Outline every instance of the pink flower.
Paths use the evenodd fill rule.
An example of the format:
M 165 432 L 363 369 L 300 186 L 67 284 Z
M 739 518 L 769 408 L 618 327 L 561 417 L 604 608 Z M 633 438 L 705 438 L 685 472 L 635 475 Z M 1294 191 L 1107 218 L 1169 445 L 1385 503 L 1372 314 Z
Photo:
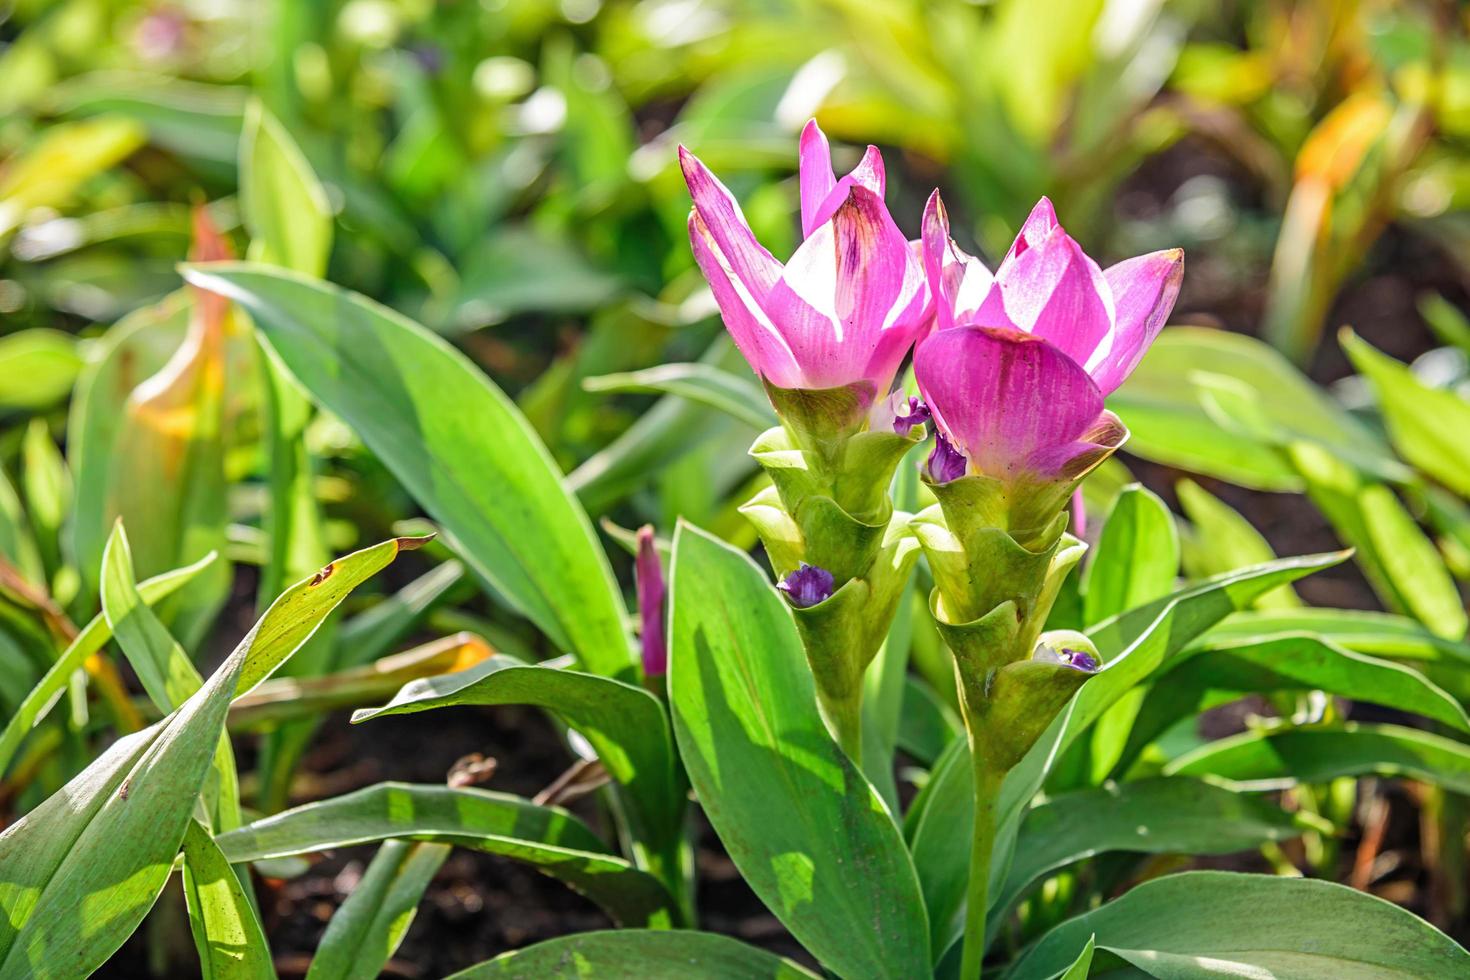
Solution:
M 916 251 L 899 230 L 883 202 L 885 179 L 881 155 L 871 146 L 857 167 L 839 181 L 832 170 L 829 144 L 814 120 L 805 127 L 800 140 L 800 187 L 803 242 L 784 266 L 757 242 L 733 196 L 693 154 L 681 146 L 680 161 L 694 204 L 688 221 L 693 249 L 737 346 L 759 376 L 778 389 L 823 389 L 867 382 L 875 399 L 887 393 L 901 360 L 929 324 L 928 295 L 923 268 Z
M 1039 201 L 993 278 L 980 261 L 962 252 L 950 238 L 945 208 L 936 192 L 926 208 L 923 227 L 924 263 L 936 306 L 937 332 L 921 342 L 915 355 L 915 376 L 938 429 L 967 458 L 971 471 L 1002 479 L 1075 477 L 1116 447 L 1126 433 L 1120 421 L 1103 407 L 1104 396 L 1117 388 L 1137 365 L 1167 319 L 1177 296 L 1183 270 L 1183 253 L 1176 249 L 1139 256 L 1102 270 L 1059 225 L 1049 200 Z

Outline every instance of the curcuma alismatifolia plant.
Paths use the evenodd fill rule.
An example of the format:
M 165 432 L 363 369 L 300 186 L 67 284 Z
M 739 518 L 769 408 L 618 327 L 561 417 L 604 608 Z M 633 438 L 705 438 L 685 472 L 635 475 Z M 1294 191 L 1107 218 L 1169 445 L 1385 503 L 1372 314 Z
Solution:
M 107 400 L 134 349 L 120 341 L 91 367 L 79 461 L 196 427 L 170 448 L 202 490 L 167 508 L 189 515 L 189 536 L 143 545 L 137 473 L 88 462 L 86 494 L 107 517 L 78 521 L 78 554 L 97 558 L 65 609 L 53 600 L 62 551 L 0 564 L 6 615 L 64 643 L 16 697 L 0 737 L 0 770 L 27 812 L 0 834 L 0 978 L 83 976 L 105 965 L 147 918 L 189 930 L 206 977 L 275 977 L 260 897 L 324 851 L 376 844 L 376 853 L 326 928 L 307 977 L 375 977 L 395 954 L 424 891 L 455 846 L 530 864 L 592 900 L 614 927 L 536 943 L 473 966 L 456 976 L 718 978 L 1441 977 L 1470 976 L 1470 954 L 1423 919 L 1363 891 L 1301 876 L 1286 848 L 1329 854 L 1350 815 L 1335 806 L 1344 779 L 1391 770 L 1470 792 L 1464 700 L 1403 660 L 1463 681 L 1460 640 L 1401 620 L 1295 608 L 1290 583 L 1345 559 L 1341 553 L 1201 567 L 1197 542 L 1182 586 L 1175 518 L 1141 486 L 1116 486 L 1088 559 L 1080 515 L 1130 433 L 1105 402 L 1142 363 L 1171 313 L 1184 271 L 1180 250 L 1152 252 L 1103 269 L 1065 232 L 1049 200 L 1040 200 L 995 271 L 957 246 L 937 191 L 909 241 L 887 206 L 884 161 L 872 147 L 839 179 L 827 138 L 812 121 L 799 140 L 800 244 L 784 264 L 759 243 L 733 195 L 691 151 L 680 149 L 692 250 L 730 335 L 761 387 L 708 363 L 688 374 L 750 431 L 758 481 L 739 510 L 755 536 L 674 522 L 672 537 L 603 524 L 631 558 L 633 589 L 625 594 L 588 515 L 587 478 L 565 477 L 526 415 L 461 352 L 411 319 L 322 280 L 332 246 L 329 198 L 282 125 L 254 105 L 241 149 L 248 262 L 236 262 L 201 210 L 189 286 L 133 329 L 173 322 L 182 353 L 122 409 Z M 544 709 L 575 764 L 536 798 L 475 787 L 473 776 L 432 784 L 384 782 L 289 807 L 293 771 L 323 711 L 350 706 L 368 734 L 387 716 L 515 704 Z M 224 477 L 223 408 L 246 388 L 256 396 L 267 456 L 260 620 L 207 677 L 176 636 L 195 646 L 219 609 L 218 553 L 196 554 L 200 540 L 225 544 L 223 516 L 201 504 Z M 305 434 L 313 419 L 358 441 L 443 533 L 394 538 L 328 563 Z M 707 930 L 694 853 L 699 810 L 747 885 L 801 947 L 789 958 Z M 1423 717 L 1441 730 L 1355 726 L 1324 709 L 1299 722 L 1302 692 L 1339 694 Z M 1280 721 L 1210 741 L 1196 725 L 1203 710 L 1248 693 L 1285 706 Z M 449 615 L 454 631 L 400 654 L 389 651 L 460 587 L 466 572 L 494 613 Z M 337 607 L 407 549 L 434 564 L 375 602 Z M 1242 856 L 1279 873 L 1175 869 L 1178 855 Z M 240 779 L 232 734 L 263 733 L 259 778 Z M 28 467 L 65 472 L 44 428 L 26 436 Z M 102 651 L 114 640 L 147 697 L 130 699 Z M 82 753 L 101 728 L 121 735 L 87 764 Z M 759 542 L 773 575 L 727 538 Z M 1190 514 L 1218 512 L 1187 490 Z M 184 903 L 159 901 L 177 879 Z

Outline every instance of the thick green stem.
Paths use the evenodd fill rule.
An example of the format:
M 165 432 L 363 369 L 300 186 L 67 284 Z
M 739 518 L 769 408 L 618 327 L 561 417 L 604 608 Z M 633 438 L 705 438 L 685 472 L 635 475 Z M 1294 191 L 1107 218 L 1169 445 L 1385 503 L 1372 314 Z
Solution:
M 861 703 L 862 697 L 862 688 L 858 686 L 851 696 L 837 696 L 828 694 L 818 685 L 817 692 L 818 702 L 822 715 L 838 744 L 860 770 L 862 765 Z
M 973 772 L 975 813 L 973 826 L 961 974 L 962 980 L 977 980 L 981 977 L 986 948 L 986 924 L 989 907 L 989 891 L 990 869 L 996 826 L 996 810 L 1000 787 L 1004 774 L 995 772 L 973 731 L 970 738 Z

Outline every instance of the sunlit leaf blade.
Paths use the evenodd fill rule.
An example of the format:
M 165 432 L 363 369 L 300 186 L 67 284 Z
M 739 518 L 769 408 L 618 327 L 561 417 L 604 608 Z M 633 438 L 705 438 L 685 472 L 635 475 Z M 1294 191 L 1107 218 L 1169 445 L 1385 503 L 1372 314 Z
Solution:
M 1308 495 L 1344 541 L 1357 549 L 1356 557 L 1371 585 L 1391 610 L 1412 615 L 1437 634 L 1450 639 L 1462 638 L 1470 624 L 1457 588 L 1433 543 L 1415 522 L 1389 486 L 1366 479 L 1330 451 L 1306 443 L 1291 446 L 1289 455 L 1305 481 Z
M 43 409 L 60 400 L 70 391 L 83 365 L 76 338 L 60 331 L 39 328 L 15 332 L 0 339 L 0 410 L 31 411 Z
M 99 651 L 113 636 L 103 614 L 99 613 L 87 624 L 26 697 L 0 733 L 0 775 L 5 772 L 17 749 L 26 736 L 46 715 L 66 686 L 71 675 L 82 667 L 86 659 Z M 155 604 L 186 584 L 213 561 L 215 556 L 211 553 L 193 565 L 156 576 L 139 584 L 138 591 L 146 603 Z
M 1157 854 L 1228 854 L 1295 837 L 1301 831 L 1292 815 L 1266 800 L 1188 778 L 1154 778 L 1081 790 L 1053 797 L 1028 812 L 1021 825 L 1009 874 L 992 903 L 998 911 L 1008 909 L 1026 890 L 1047 875 L 1077 861 L 1112 850 Z
M 39 137 L 10 160 L 0 178 L 0 237 L 8 236 L 34 208 L 60 208 L 68 205 L 82 183 L 126 158 L 145 142 L 146 134 L 136 120 L 110 115 L 83 121 L 57 124 L 43 129 Z
M 1342 409 L 1278 353 L 1255 338 L 1226 331 L 1192 327 L 1165 329 L 1128 382 L 1108 400 L 1130 429 L 1129 451 L 1150 459 L 1258 489 L 1299 490 L 1302 481 L 1277 447 L 1294 439 L 1315 442 L 1359 466 L 1389 479 L 1407 475 L 1407 469 L 1397 462 L 1381 438 Z M 1201 395 L 1200 373 L 1229 379 L 1270 431 L 1251 431 L 1231 419 L 1217 419 Z
M 376 977 L 392 956 L 412 922 L 423 893 L 451 850 L 448 845 L 394 840 L 384 842 L 349 896 L 333 915 L 311 961 L 306 980 L 354 980 L 361 977 Z
M 999 887 L 1021 815 L 1029 802 L 1041 788 L 1056 758 L 1111 706 L 1204 631 L 1229 614 L 1248 607 L 1263 593 L 1344 560 L 1344 553 L 1281 560 L 1219 576 L 1099 624 L 1090 633 L 1103 656 L 1105 669 L 1089 681 L 1003 783 L 999 809 L 996 856 L 992 860 L 992 888 Z M 911 817 L 909 837 L 934 927 L 936 951 L 945 949 L 961 933 L 966 865 L 956 857 L 955 841 L 967 841 L 974 816 L 968 753 L 961 746 L 949 752 L 935 769 L 924 795 L 924 807 Z
M 585 933 L 554 939 L 505 954 L 452 975 L 451 980 L 577 980 L 589 976 L 634 976 L 650 980 L 684 980 L 693 976 L 713 980 L 815 980 L 817 975 L 790 961 L 724 936 L 711 933 L 680 931 L 623 930 Z
M 1463 436 L 1470 428 L 1470 403 L 1454 392 L 1429 387 L 1420 381 L 1410 369 L 1378 351 L 1348 330 L 1344 330 L 1341 343 L 1357 369 L 1365 375 L 1375 392 L 1395 448 L 1414 466 L 1463 496 L 1470 496 L 1470 448 Z
M 588 739 L 610 776 L 625 788 L 634 806 L 634 825 L 640 842 L 665 850 L 676 847 L 683 821 L 685 785 L 678 774 L 671 730 L 663 706 L 648 691 L 617 680 L 576 671 L 522 664 L 510 658 L 495 656 L 459 673 L 423 678 L 409 682 L 384 706 L 355 712 L 354 723 L 386 715 L 404 714 L 457 705 L 531 704 L 550 710 Z M 663 870 L 677 877 L 675 866 Z
M 286 722 L 316 717 L 331 711 L 374 704 L 390 698 L 409 682 L 420 678 L 463 671 L 491 656 L 493 651 L 483 639 L 473 634 L 462 632 L 359 666 L 315 677 L 301 678 L 285 675 L 265 681 L 249 694 L 238 698 L 232 705 L 227 724 L 231 732 L 272 730 Z
M 255 822 L 216 839 L 231 863 L 309 853 L 333 848 L 398 838 L 452 844 L 519 859 L 562 881 L 597 903 L 622 925 L 671 925 L 673 913 L 668 893 L 656 879 L 609 852 L 605 844 L 572 814 L 555 807 L 539 806 L 515 796 L 472 789 L 383 783 L 327 800 L 301 806 Z
M 777 420 L 763 391 L 753 381 L 708 364 L 693 362 L 665 364 L 637 371 L 586 378 L 583 382 L 583 389 L 595 392 L 639 392 L 672 394 L 716 409 L 760 431 L 775 424 Z
M 148 695 L 159 708 L 166 712 L 178 707 L 202 685 L 203 680 L 197 669 L 145 602 L 134 581 L 132 554 L 123 524 L 119 519 L 104 553 L 101 597 L 104 616 Z
M 240 148 L 240 191 L 242 216 L 252 239 L 252 259 L 288 268 L 316 278 L 324 275 L 332 242 L 332 217 L 329 199 L 301 152 L 281 123 L 256 99 L 247 106 Z
M 1244 516 L 1191 480 L 1176 483 L 1176 494 L 1190 525 L 1181 543 L 1181 555 L 1185 570 L 1192 578 L 1203 579 L 1238 568 L 1272 561 L 1277 557 L 1264 537 Z M 1292 608 L 1302 605 L 1289 585 L 1264 595 L 1255 602 L 1256 608 Z
M 254 908 L 235 872 L 203 826 L 191 819 L 182 840 L 184 892 L 203 980 L 273 980 L 276 975 L 270 951 Z
M 1054 928 L 1012 965 L 1007 977 L 1051 977 L 1065 970 L 1091 935 L 1099 950 L 1108 950 L 1151 975 L 1187 980 L 1228 976 L 1369 978 L 1373 977 L 1416 978 L 1461 976 L 1470 971 L 1470 954 L 1431 925 L 1391 903 L 1341 885 L 1317 880 L 1204 871 L 1167 876 L 1140 885 L 1116 900 Z
M 1179 546 L 1174 519 L 1164 504 L 1155 494 L 1139 485 L 1124 488 L 1114 503 L 1091 555 L 1084 581 L 1084 622 L 1090 625 L 1168 594 L 1172 589 L 1178 572 Z
M 187 267 L 184 274 L 192 282 L 223 293 L 248 309 L 276 352 L 319 402 L 346 420 L 449 535 L 465 560 L 557 644 L 576 654 L 589 671 L 611 675 L 632 674 L 633 667 L 620 596 L 607 561 L 585 513 L 564 488 L 552 459 L 510 400 L 461 354 L 416 324 L 366 298 L 284 272 L 245 263 Z
M 86 975 L 106 960 L 136 928 L 165 884 L 220 737 L 231 698 L 255 685 L 290 656 L 352 588 L 390 562 L 406 543 L 395 540 L 349 555 L 284 593 L 199 691 L 162 722 L 120 740 L 67 785 L 0 835 L 0 977 Z
M 877 793 L 832 740 L 816 712 L 813 684 L 791 616 L 763 573 L 745 555 L 689 525 L 681 524 L 676 534 L 672 567 L 670 697 L 679 748 L 702 808 L 750 886 L 800 942 L 837 974 L 866 977 L 905 977 L 928 972 L 928 928 L 913 869 L 897 829 Z
M 1347 724 L 1337 727 L 1248 732 L 1208 744 L 1171 762 L 1165 771 L 1172 774 L 1215 777 L 1240 784 L 1318 783 L 1341 777 L 1367 775 L 1400 776 L 1437 784 L 1460 793 L 1470 793 L 1470 747 L 1440 735 L 1395 725 Z

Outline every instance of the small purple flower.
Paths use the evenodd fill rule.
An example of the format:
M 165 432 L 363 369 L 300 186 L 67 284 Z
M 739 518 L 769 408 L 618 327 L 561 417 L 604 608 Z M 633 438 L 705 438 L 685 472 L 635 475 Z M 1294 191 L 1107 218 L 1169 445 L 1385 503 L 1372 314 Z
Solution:
M 925 465 L 925 473 L 930 483 L 938 484 L 947 483 L 964 475 L 966 470 L 966 457 L 958 451 L 942 432 L 936 432 L 936 443 Z
M 912 396 L 908 398 L 907 414 L 895 416 L 892 426 L 894 432 L 901 436 L 907 436 L 913 427 L 930 422 L 931 415 L 928 407 L 920 398 Z
M 638 552 L 635 564 L 635 576 L 641 627 L 641 647 L 643 671 L 646 677 L 659 677 L 667 672 L 667 646 L 665 634 L 665 610 L 666 586 L 652 526 L 646 525 L 637 532 Z
M 785 594 L 789 602 L 797 608 L 805 609 L 816 605 L 826 600 L 833 594 L 835 582 L 833 575 L 825 569 L 802 562 L 798 568 L 787 575 L 777 584 L 777 589 Z
M 1056 649 L 1042 644 L 1035 652 L 1032 659 L 1038 662 L 1059 664 L 1088 673 L 1095 673 L 1100 665 L 1096 657 L 1088 651 L 1066 648 Z

